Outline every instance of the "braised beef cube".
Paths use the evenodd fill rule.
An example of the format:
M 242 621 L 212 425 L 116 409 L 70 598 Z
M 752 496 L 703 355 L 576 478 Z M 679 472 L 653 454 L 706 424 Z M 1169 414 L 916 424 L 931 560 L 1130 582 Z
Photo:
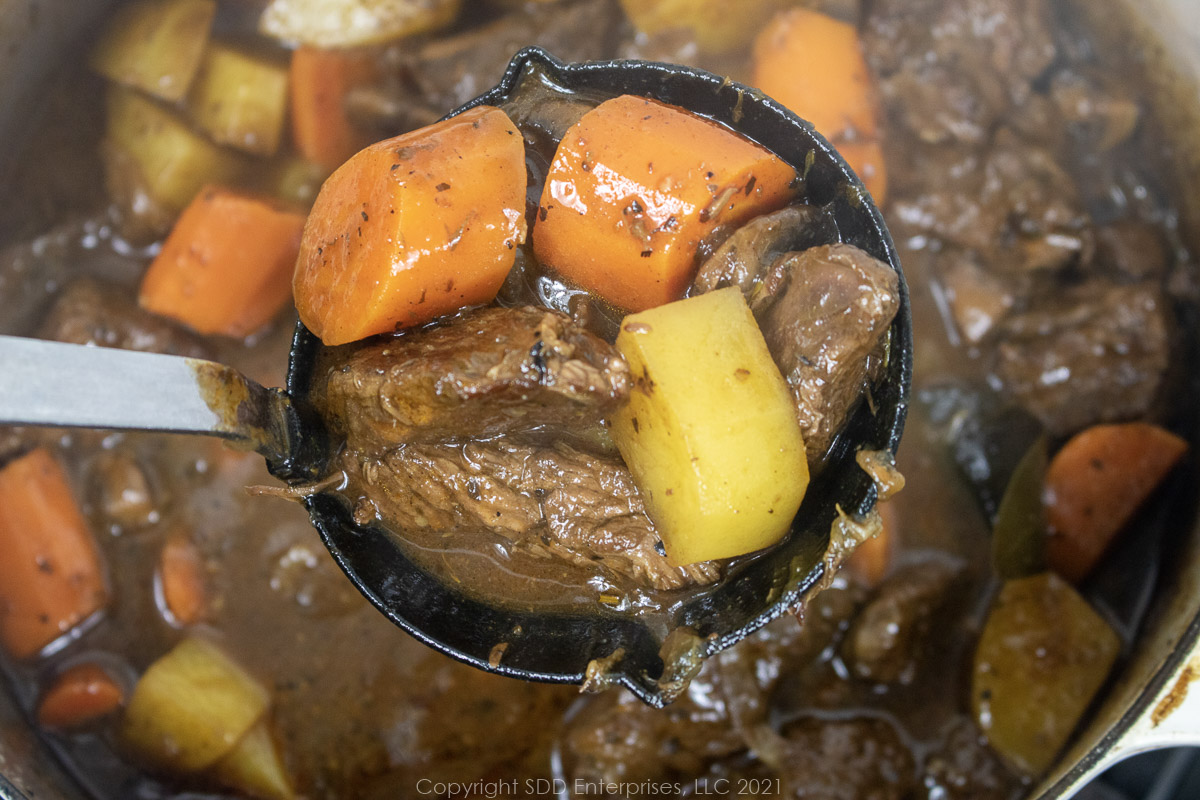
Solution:
M 903 800 L 917 795 L 915 759 L 896 727 L 881 718 L 856 717 L 829 719 L 814 717 L 804 717 L 787 725 L 783 731 L 786 741 L 784 756 L 783 782 L 786 796 L 821 798 L 825 800 L 856 800 L 861 797 L 876 800 Z
M 1005 256 L 1008 268 L 1023 271 L 1038 269 L 1055 270 L 1079 261 L 1088 261 L 1093 245 L 1090 236 L 1089 219 L 1074 183 L 1062 165 L 1051 153 L 1027 141 L 1012 131 L 1002 130 L 996 134 L 993 148 L 984 166 L 984 181 L 981 201 L 997 215 L 990 238 L 1001 242 L 1006 232 L 1018 240 L 1018 251 Z
M 196 335 L 159 316 L 138 307 L 126 293 L 90 278 L 75 280 L 57 297 L 41 328 L 40 337 L 71 343 L 202 358 L 212 356 Z
M 753 219 L 736 230 L 702 263 L 693 282 L 692 293 L 702 293 L 729 286 L 738 286 L 746 296 L 752 310 L 761 311 L 774 298 L 770 293 L 761 289 L 772 265 L 778 258 L 792 251 L 798 251 L 837 240 L 837 231 L 829 213 L 822 208 L 801 205 L 788 207 Z
M 1128 139 L 1134 131 L 1141 116 L 1141 109 L 1138 103 L 1126 94 L 1126 90 L 1117 89 L 1107 80 L 1099 75 L 1090 75 L 1072 71 L 1063 71 L 1054 76 L 1048 94 L 1062 115 L 1061 126 L 1069 130 L 1078 145 L 1101 152 L 1110 150 Z
M 933 560 L 905 567 L 892 575 L 880 586 L 875 596 L 854 620 L 843 645 L 843 655 L 854 674 L 859 678 L 881 684 L 908 684 L 916 677 L 937 612 L 949 598 L 958 570 L 947 562 Z
M 879 355 L 889 327 L 899 307 L 899 278 L 890 267 L 851 245 L 837 244 L 812 248 L 776 261 L 766 284 L 782 286 L 773 305 L 759 318 L 766 342 L 792 392 L 810 463 L 819 463 L 860 398 L 879 363 Z
M 1094 281 L 1081 287 L 1044 298 L 1028 311 L 1013 316 L 1000 327 L 992 374 L 1003 395 L 1035 415 L 1052 435 L 1065 435 L 1096 423 L 1141 417 L 1151 410 L 1162 385 L 1170 356 L 1170 311 L 1167 300 L 1158 288 L 1144 285 L 1118 286 Z
M 719 567 L 711 561 L 674 568 L 659 551 L 660 538 L 646 512 L 631 475 L 619 459 L 588 454 L 564 445 L 542 447 L 499 440 L 466 444 L 409 444 L 392 449 L 378 459 L 358 459 L 348 454 L 346 468 L 356 489 L 373 501 L 380 517 L 394 529 L 479 532 L 495 534 L 533 552 L 592 567 L 599 565 L 611 572 L 663 590 L 710 583 L 719 577 Z
M 563 749 L 571 782 L 620 783 L 663 782 L 691 778 L 699 774 L 713 761 L 743 751 L 747 745 L 732 724 L 725 708 L 717 704 L 699 704 L 688 693 L 664 709 L 651 709 L 628 692 L 610 691 L 591 700 L 582 712 L 571 719 L 563 738 Z M 700 690 L 710 688 L 703 671 L 692 684 Z
M 983 341 L 996 325 L 1006 317 L 1016 303 L 1015 291 L 1006 276 L 990 273 L 973 259 L 965 255 L 954 257 L 945 256 L 941 261 L 944 269 L 941 279 L 949 309 L 958 332 L 967 343 L 974 345 Z
M 42 325 L 49 307 L 60 290 L 74 279 L 87 275 L 103 275 L 118 280 L 139 276 L 144 267 L 140 259 L 119 253 L 109 240 L 108 219 L 101 218 L 78 218 L 65 221 L 33 239 L 4 247 L 0 252 L 0 307 L 0 334 L 28 336 Z
M 947 800 L 1007 800 L 1016 796 L 1023 781 L 1004 765 L 997 754 L 986 743 L 986 739 L 970 719 L 958 717 L 949 724 L 934 752 L 926 757 L 924 783 L 928 790 L 928 797 L 941 797 Z
M 528 308 L 481 308 L 452 317 L 443 323 L 359 347 L 326 370 L 325 385 L 316 388 L 314 400 L 332 430 L 347 439 L 350 448 L 364 454 L 376 454 L 389 447 L 407 443 L 480 438 L 535 429 L 542 426 L 584 427 L 614 410 L 629 392 L 629 368 L 617 350 L 556 311 Z
M 22 427 L 6 426 L 0 426 L 0 467 L 30 448 L 30 430 Z
M 162 516 L 156 496 L 146 471 L 130 453 L 110 449 L 99 456 L 92 467 L 98 507 L 107 521 L 122 528 L 132 529 L 146 526 L 159 520 Z
M 905 159 L 896 159 L 903 174 L 895 176 L 897 185 L 915 187 L 906 193 L 898 192 L 892 204 L 893 233 L 900 239 L 931 235 L 977 254 L 988 270 L 1022 276 L 1038 271 L 1052 273 L 1090 262 L 1095 247 L 1088 214 L 1074 182 L 1051 152 L 1007 128 L 995 133 L 990 150 L 980 151 L 932 147 L 905 149 Z
M 1120 279 L 1137 281 L 1148 280 L 1161 280 L 1167 273 L 1172 258 L 1162 233 L 1158 227 L 1135 219 L 1122 219 L 1096 229 L 1097 261 L 1100 266 L 1114 272 Z
M 1001 105 L 1000 112 L 1007 109 L 1007 99 L 1019 103 L 1030 93 L 1033 81 L 1042 75 L 1056 58 L 1056 45 L 1052 30 L 1053 21 L 1049 0 L 876 0 L 869 4 L 864 27 L 864 48 L 869 62 L 878 74 L 889 75 L 907 67 L 917 67 L 924 63 L 941 65 L 948 69 L 947 76 L 966 74 L 985 100 Z
M 1007 106 L 1007 98 L 1003 95 L 993 98 L 987 97 L 987 90 L 997 88 L 990 80 L 982 86 L 977 84 L 972 73 L 936 63 L 917 62 L 881 79 L 879 83 L 880 95 L 891 118 L 898 120 L 922 142 L 941 144 L 951 142 L 979 145 L 985 142 L 996 122 Z
M 597 60 L 608 56 L 622 14 L 613 0 L 578 0 L 551 4 L 527 5 L 484 25 L 471 28 L 459 34 L 432 39 L 418 47 L 404 43 L 404 59 L 422 97 L 429 106 L 445 111 L 460 105 L 496 84 L 502 76 L 509 61 L 516 52 L 528 45 L 540 46 L 567 62 Z

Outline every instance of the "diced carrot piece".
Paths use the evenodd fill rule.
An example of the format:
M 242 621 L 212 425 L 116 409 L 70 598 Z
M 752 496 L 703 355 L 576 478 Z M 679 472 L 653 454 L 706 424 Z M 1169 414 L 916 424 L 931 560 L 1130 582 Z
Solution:
M 124 690 L 103 668 L 91 663 L 84 663 L 71 668 L 56 677 L 53 683 L 40 699 L 37 711 L 37 718 L 40 725 L 47 728 L 68 729 L 85 725 L 116 710 L 124 702 Z
M 497 108 L 480 106 L 428 127 L 371 145 L 342 165 L 323 185 L 306 224 L 293 284 L 296 305 L 302 321 L 327 345 L 336 345 L 428 321 L 466 306 L 491 302 L 515 261 L 516 248 L 525 238 L 526 167 L 523 137 L 505 113 Z
M 306 159 L 331 171 L 335 169 L 368 143 L 365 133 L 357 128 L 349 118 L 345 105 L 346 96 L 352 88 L 368 83 L 376 75 L 373 61 L 363 51 L 326 49 L 303 45 L 293 51 L 290 67 L 290 86 L 293 140 L 297 151 Z
M 96 541 L 76 502 L 62 467 L 46 449 L 40 447 L 9 463 L 0 472 L 0 584 L 0 642 L 14 658 L 29 658 L 106 605 L 108 593 Z
M 1087 576 L 1114 538 L 1185 453 L 1187 442 L 1156 425 L 1136 422 L 1132 423 L 1098 425 L 1087 429 L 1070 439 L 1051 461 L 1047 473 L 1044 499 L 1050 534 L 1047 544 L 1047 560 L 1053 570 L 1069 580 L 1078 582 Z
M 181 626 L 188 626 L 203 620 L 207 616 L 209 594 L 203 558 L 193 543 L 183 535 L 175 534 L 168 537 L 161 550 L 158 571 L 158 578 L 163 603 L 171 621 Z
M 877 586 L 886 575 L 891 565 L 895 544 L 896 530 L 898 523 L 898 512 L 893 503 L 885 501 L 876 505 L 883 524 L 878 535 L 863 542 L 856 547 L 846 562 L 847 568 L 870 586 Z
M 286 305 L 290 296 L 290 281 L 304 224 L 304 215 L 279 208 L 268 201 L 226 189 L 207 186 L 184 211 L 142 280 L 139 297 L 140 306 L 183 323 L 201 333 L 243 337 L 262 327 Z
M 768 150 L 715 123 L 676 107 L 641 97 L 623 96 L 604 102 L 583 116 L 563 137 L 548 173 L 533 234 L 534 250 L 539 261 L 622 309 L 640 312 L 681 298 L 695 271 L 698 245 L 720 224 L 735 224 L 784 205 L 793 197 L 796 171 Z
M 857 31 L 853 25 L 809 9 L 797 8 L 778 13 L 758 36 L 754 48 L 753 84 L 809 122 L 836 147 L 865 184 L 878 204 L 884 203 L 886 191 L 886 173 L 879 144 L 878 102 L 873 78 L 868 68 Z
M 809 9 L 797 8 L 778 13 L 758 36 L 754 48 L 753 84 L 809 122 L 830 141 L 877 138 L 878 133 L 875 91 L 856 28 L 851 24 Z
M 835 144 L 838 151 L 860 179 L 876 204 L 880 206 L 886 203 L 888 186 L 887 173 L 882 148 L 877 141 L 852 142 L 843 141 Z

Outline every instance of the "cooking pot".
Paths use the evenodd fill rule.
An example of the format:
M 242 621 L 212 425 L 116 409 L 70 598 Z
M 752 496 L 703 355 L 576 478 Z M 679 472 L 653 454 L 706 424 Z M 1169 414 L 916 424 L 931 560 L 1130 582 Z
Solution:
M 1069 798 L 1103 770 L 1127 756 L 1153 748 L 1200 744 L 1200 685 L 1193 686 L 1200 678 L 1200 519 L 1192 519 L 1180 539 L 1169 570 L 1164 571 L 1155 589 L 1152 609 L 1130 659 L 1100 701 L 1085 729 L 1031 796 L 1044 800 Z M 1141 28 L 1146 40 L 1158 43 L 1146 48 L 1148 84 L 1142 96 L 1152 99 L 1173 140 L 1172 171 L 1190 192 L 1181 196 L 1181 228 L 1193 253 L 1200 252 L 1200 96 L 1200 6 L 1193 0 L 1124 0 L 1124 13 L 1115 13 L 1111 3 L 1078 3 L 1101 41 L 1108 35 L 1127 41 L 1131 27 Z M 104 0 L 0 0 L 0 117 L 0 185 L 4 185 L 14 153 L 19 153 L 25 120 L 37 110 L 39 84 L 65 59 L 80 56 L 79 38 L 91 30 L 110 3 Z M 8 693 L 0 689 L 0 800 L 79 797 L 80 793 L 22 721 Z M 1200 497 L 1200 486 L 1191 485 L 1190 493 Z M 1195 360 L 1200 343 L 1191 344 Z

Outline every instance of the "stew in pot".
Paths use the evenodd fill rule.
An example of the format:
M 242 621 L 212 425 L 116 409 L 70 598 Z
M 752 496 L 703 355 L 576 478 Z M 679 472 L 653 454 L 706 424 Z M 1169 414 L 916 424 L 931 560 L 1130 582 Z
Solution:
M 343 579 L 300 508 L 243 488 L 272 483 L 259 458 L 203 441 L 138 434 L 12 429 L 0 432 L 0 663 L 15 701 L 87 793 L 98 798 L 220 796 L 328 798 L 711 795 L 841 798 L 1020 798 L 1049 767 L 1132 648 L 1179 521 L 1196 511 L 1174 488 L 1194 465 L 1196 397 L 1183 372 L 1195 359 L 1198 274 L 1183 238 L 1165 134 L 1139 87 L 1137 42 L 1120 51 L 1077 25 L 1074 0 L 752 0 L 733 14 L 710 0 L 383 0 L 354 4 L 252 0 L 145 0 L 120 5 L 88 48 L 89 60 L 56 78 L 0 204 L 0 332 L 214 358 L 280 386 L 291 334 L 296 257 L 325 215 L 307 216 L 325 179 L 371 143 L 423 128 L 496 81 L 515 50 L 534 43 L 571 62 L 623 56 L 691 63 L 757 86 L 810 121 L 840 150 L 884 210 L 912 290 L 918 374 L 899 469 L 908 485 L 880 505 L 881 527 L 809 604 L 709 660 L 677 701 L 658 711 L 625 694 L 517 682 L 460 665 L 399 634 Z M 499 236 L 515 244 L 495 286 L 392 334 L 394 324 L 328 341 L 318 402 L 346 442 L 342 495 L 364 519 L 381 517 L 446 581 L 475 581 L 483 594 L 597 603 L 636 614 L 719 577 L 719 556 L 665 558 L 649 482 L 618 439 L 633 429 L 636 364 L 655 358 L 651 345 L 624 341 L 669 322 L 651 315 L 678 303 L 742 304 L 770 357 L 814 471 L 838 426 L 796 407 L 795 399 L 859 403 L 881 335 L 841 338 L 831 361 L 857 366 L 837 382 L 812 373 L 812 309 L 837 294 L 855 332 L 881 327 L 868 302 L 888 295 L 871 263 L 843 247 L 819 208 L 783 199 L 718 230 L 677 270 L 687 278 L 653 309 L 633 309 L 611 274 L 591 286 L 537 239 L 542 187 L 568 130 L 603 99 L 547 95 L 504 109 L 524 143 L 522 168 L 535 178 L 513 202 L 479 181 L 464 203 L 514 202 L 533 237 Z M 483 405 L 449 402 L 424 380 L 478 387 L 484 375 L 493 393 Z M 899 482 L 888 461 L 860 452 L 861 466 L 892 487 Z M 420 351 L 419 370 L 387 371 L 406 350 Z M 421 419 L 397 439 L 405 408 Z M 586 402 L 561 400 L 586 385 Z

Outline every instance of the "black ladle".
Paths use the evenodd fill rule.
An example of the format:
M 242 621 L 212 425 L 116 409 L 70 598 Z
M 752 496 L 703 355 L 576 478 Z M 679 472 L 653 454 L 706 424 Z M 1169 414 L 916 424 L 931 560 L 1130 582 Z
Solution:
M 66 425 L 216 434 L 263 453 L 273 474 L 297 487 L 328 475 L 329 444 L 323 426 L 306 402 L 321 342 L 300 323 L 293 339 L 286 390 L 266 390 L 229 368 L 209 362 L 0 337 L 0 423 Z M 635 617 L 591 607 L 577 611 L 526 611 L 485 603 L 415 566 L 387 531 L 355 523 L 345 502 L 324 492 L 303 499 L 313 523 L 333 557 L 360 591 L 397 626 L 439 651 L 484 670 L 526 680 L 583 684 L 590 663 L 608 659 L 606 681 L 625 685 L 648 704 L 661 705 L 670 698 L 670 686 L 660 683 L 662 632 Z M 825 556 L 838 507 L 850 514 L 868 514 L 876 500 L 876 485 L 854 461 L 857 449 L 896 451 L 908 406 L 912 344 L 907 288 L 901 278 L 901 306 L 890 332 L 885 370 L 838 438 L 824 470 L 813 481 L 786 541 L 737 567 L 714 589 L 678 605 L 669 628 L 688 628 L 698 636 L 700 655 L 715 654 L 798 605 L 825 575 Z M 596 99 L 625 94 L 649 96 L 711 118 L 764 145 L 797 169 L 807 203 L 829 207 L 843 240 L 900 270 L 897 254 L 877 207 L 834 148 L 805 122 L 758 91 L 699 70 L 671 65 L 629 61 L 564 64 L 536 47 L 516 54 L 499 85 L 449 115 L 483 104 L 502 106 L 529 80 Z M 71 392 L 47 380 L 53 371 L 69 375 Z M 180 391 L 171 398 L 161 395 L 170 387 Z M 94 413 L 82 412 L 80 396 Z M 98 413 L 106 405 L 121 413 Z

